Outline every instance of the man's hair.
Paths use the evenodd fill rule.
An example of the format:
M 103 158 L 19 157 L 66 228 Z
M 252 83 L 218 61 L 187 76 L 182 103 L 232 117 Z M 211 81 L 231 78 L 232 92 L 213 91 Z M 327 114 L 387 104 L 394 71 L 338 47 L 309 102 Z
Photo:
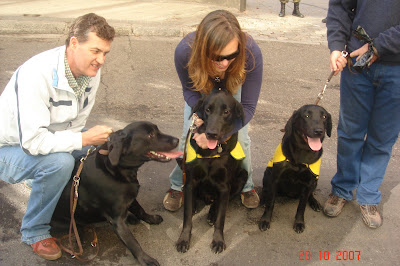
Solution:
M 71 25 L 69 29 L 68 36 L 65 43 L 68 48 L 70 41 L 72 37 L 76 37 L 79 42 L 82 43 L 86 42 L 88 39 L 88 33 L 93 32 L 101 39 L 109 41 L 113 41 L 115 34 L 114 28 L 107 23 L 106 19 L 93 13 L 89 13 L 79 17 L 74 20 Z

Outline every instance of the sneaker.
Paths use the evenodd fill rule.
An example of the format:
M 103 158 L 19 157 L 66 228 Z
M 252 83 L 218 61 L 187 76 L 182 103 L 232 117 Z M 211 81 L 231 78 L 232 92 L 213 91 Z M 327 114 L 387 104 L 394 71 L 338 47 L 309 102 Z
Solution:
M 32 249 L 33 247 L 33 252 L 36 253 L 41 257 L 47 260 L 55 260 L 61 257 L 62 253 L 54 238 L 46 238 L 31 245 Z
M 258 195 L 253 188 L 252 190 L 251 190 L 247 192 L 242 192 L 241 195 L 242 204 L 247 208 L 252 209 L 257 208 L 259 204 L 260 200 Z
M 378 210 L 378 206 L 376 205 L 360 205 L 361 212 L 363 220 L 366 225 L 371 228 L 377 228 L 381 226 L 382 224 L 382 219 Z
M 183 192 L 172 189 L 171 188 L 165 196 L 163 202 L 164 208 L 170 211 L 176 211 L 182 206 L 183 200 L 182 193 Z
M 331 217 L 335 217 L 339 215 L 341 213 L 342 209 L 346 202 L 346 201 L 344 198 L 331 194 L 328 200 L 326 202 L 323 210 L 326 215 Z

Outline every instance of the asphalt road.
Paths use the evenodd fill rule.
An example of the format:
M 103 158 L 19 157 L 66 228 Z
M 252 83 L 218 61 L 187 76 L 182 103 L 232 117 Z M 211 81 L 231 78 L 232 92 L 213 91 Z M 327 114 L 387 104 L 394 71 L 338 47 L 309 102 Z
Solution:
M 182 227 L 183 209 L 173 214 L 162 207 L 162 200 L 169 186 L 168 175 L 174 166 L 173 162 L 165 164 L 149 162 L 139 170 L 140 191 L 138 200 L 148 212 L 160 214 L 165 220 L 159 225 L 138 224 L 129 227 L 145 251 L 164 265 L 262 265 L 325 264 L 344 265 L 360 263 L 368 265 L 396 265 L 400 259 L 398 244 L 400 240 L 398 205 L 400 198 L 400 190 L 398 174 L 399 145 L 396 144 L 381 190 L 383 194 L 380 208 L 384 218 L 383 226 L 375 230 L 367 228 L 361 220 L 358 204 L 354 201 L 346 205 L 341 216 L 331 219 L 307 207 L 305 215 L 306 229 L 302 234 L 296 234 L 292 228 L 298 200 L 278 199 L 275 206 L 271 228 L 266 232 L 260 232 L 256 223 L 263 213 L 263 208 L 248 210 L 242 206 L 239 199 L 234 199 L 229 206 L 225 227 L 226 250 L 220 254 L 213 254 L 210 249 L 213 229 L 206 222 L 207 208 L 195 216 L 190 250 L 184 254 L 178 253 L 174 246 Z M 150 120 L 164 132 L 177 136 L 181 135 L 183 102 L 179 80 L 174 70 L 173 53 L 179 38 L 141 38 L 126 36 L 116 38 L 103 70 L 102 81 L 94 110 L 87 125 L 106 124 L 117 130 L 134 120 Z M 294 110 L 305 104 L 314 103 L 329 74 L 328 60 L 329 52 L 327 46 L 265 41 L 258 41 L 264 56 L 264 75 L 262 89 L 256 113 L 251 123 L 249 134 L 252 140 L 253 181 L 260 188 L 264 169 L 282 136 L 281 130 Z M 0 265 L 79 265 L 80 263 L 64 253 L 62 258 L 55 262 L 45 261 L 32 254 L 31 248 L 20 242 L 20 223 L 24 213 L 30 192 L 21 184 L 12 186 L 0 181 Z M 40 52 L 64 44 L 64 37 L 57 35 L 2 35 L 0 39 L 0 91 L 4 88 L 15 69 L 30 57 Z M 98 224 L 96 229 L 99 239 L 100 253 L 89 265 L 136 265 L 136 261 L 107 224 Z M 336 129 L 330 138 L 325 139 L 320 180 L 315 197 L 323 204 L 330 193 L 330 180 L 336 170 Z M 335 129 L 337 124 L 339 104 L 339 76 L 332 79 L 321 103 L 332 115 Z M 89 232 L 85 231 L 83 235 L 86 253 L 90 258 L 92 251 L 88 244 L 91 240 Z

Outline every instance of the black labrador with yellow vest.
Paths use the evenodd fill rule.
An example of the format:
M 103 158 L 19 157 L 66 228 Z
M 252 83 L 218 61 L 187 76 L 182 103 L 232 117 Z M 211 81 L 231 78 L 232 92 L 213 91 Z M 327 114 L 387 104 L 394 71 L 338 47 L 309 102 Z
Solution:
M 238 133 L 234 133 L 228 140 L 226 137 L 234 128 L 235 121 L 240 121 L 243 125 L 244 113 L 241 104 L 229 93 L 223 90 L 214 92 L 201 98 L 193 109 L 193 113 L 196 113 L 204 122 L 197 130 L 198 133 L 205 133 L 208 141 L 208 149 L 201 149 L 191 137 L 187 141 L 187 147 L 186 162 L 183 162 L 182 168 L 186 173 L 186 181 L 184 185 L 184 218 L 182 231 L 176 245 L 178 252 L 186 252 L 189 248 L 192 226 L 192 217 L 195 212 L 200 210 L 200 203 L 211 204 L 207 219 L 209 224 L 214 226 L 214 233 L 211 248 L 214 253 L 220 253 L 226 248 L 223 233 L 226 212 L 230 198 L 240 193 L 246 183 L 248 176 L 248 172 L 241 167 L 241 160 L 245 157 L 238 141 Z
M 160 265 L 157 261 L 144 252 L 128 227 L 127 223 L 133 224 L 142 220 L 150 224 L 160 224 L 163 220 L 161 216 L 147 214 L 136 199 L 140 187 L 137 176 L 138 168 L 148 161 L 166 162 L 181 155 L 181 152 L 171 152 L 178 144 L 179 140 L 174 137 L 164 134 L 153 124 L 149 122 L 134 122 L 110 135 L 110 140 L 88 156 L 84 162 L 82 171 L 80 175 L 80 184 L 78 188 L 79 195 L 75 213 L 75 220 L 78 225 L 84 225 L 97 222 L 108 221 L 118 236 L 141 265 Z M 71 180 L 63 191 L 52 218 L 52 225 L 68 224 L 70 220 L 70 190 L 72 184 Z M 79 165 L 78 160 L 74 174 Z
M 293 228 L 298 234 L 305 230 L 304 216 L 307 200 L 314 211 L 321 211 L 321 204 L 314 198 L 313 193 L 317 185 L 322 153 L 322 143 L 326 134 L 329 138 L 331 135 L 332 125 L 331 116 L 323 107 L 316 105 L 306 105 L 295 111 L 285 126 L 285 132 L 281 143 L 276 150 L 273 158 L 269 163 L 264 173 L 263 182 L 263 188 L 261 198 L 261 203 L 265 205 L 265 211 L 259 222 L 259 227 L 261 231 L 266 231 L 270 226 L 272 213 L 274 206 L 276 194 L 295 198 L 299 198 L 299 202 Z

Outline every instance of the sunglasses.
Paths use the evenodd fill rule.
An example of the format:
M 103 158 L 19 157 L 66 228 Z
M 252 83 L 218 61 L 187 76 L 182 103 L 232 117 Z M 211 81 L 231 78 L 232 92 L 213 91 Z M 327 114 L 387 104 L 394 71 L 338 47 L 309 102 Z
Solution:
M 218 62 L 220 62 L 224 60 L 228 60 L 229 61 L 236 58 L 239 54 L 240 52 L 239 48 L 237 51 L 229 55 L 224 56 L 220 55 L 216 55 L 212 60 Z

